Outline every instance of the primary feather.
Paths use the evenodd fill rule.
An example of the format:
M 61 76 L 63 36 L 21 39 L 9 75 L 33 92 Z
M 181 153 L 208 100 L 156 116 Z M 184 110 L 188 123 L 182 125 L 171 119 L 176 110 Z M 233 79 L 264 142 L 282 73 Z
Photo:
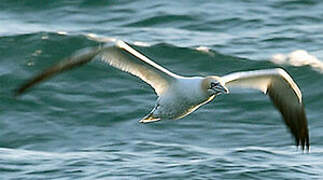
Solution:
M 296 84 L 290 76 L 283 69 L 277 68 L 278 69 L 260 70 L 233 73 L 222 77 L 222 79 L 226 85 L 226 86 L 230 88 L 234 87 L 245 88 L 250 88 L 257 89 L 268 95 L 273 103 L 278 109 L 281 113 L 286 124 L 295 138 L 296 144 L 301 144 L 304 149 L 305 145 L 309 149 L 309 140 L 307 124 L 307 119 L 305 113 L 304 106 L 302 102 L 302 95 L 300 90 Z

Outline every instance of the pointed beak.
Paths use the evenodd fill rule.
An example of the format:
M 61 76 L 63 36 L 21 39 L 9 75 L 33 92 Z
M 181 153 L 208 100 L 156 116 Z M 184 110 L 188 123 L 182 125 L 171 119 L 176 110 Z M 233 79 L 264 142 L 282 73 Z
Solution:
M 228 94 L 229 92 L 228 88 L 227 88 L 223 85 L 220 84 L 212 88 L 216 93 L 217 95 L 222 94 Z

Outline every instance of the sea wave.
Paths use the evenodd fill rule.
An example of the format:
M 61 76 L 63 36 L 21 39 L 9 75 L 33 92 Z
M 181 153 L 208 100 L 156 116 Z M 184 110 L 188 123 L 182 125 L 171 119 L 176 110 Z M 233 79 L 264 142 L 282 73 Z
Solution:
M 323 62 L 316 57 L 305 50 L 296 50 L 287 54 L 283 54 L 281 53 L 275 54 L 271 57 L 271 61 L 275 63 L 276 64 L 287 64 L 298 67 L 301 66 L 309 66 L 313 68 L 315 70 L 321 72 L 319 73 L 323 73 Z

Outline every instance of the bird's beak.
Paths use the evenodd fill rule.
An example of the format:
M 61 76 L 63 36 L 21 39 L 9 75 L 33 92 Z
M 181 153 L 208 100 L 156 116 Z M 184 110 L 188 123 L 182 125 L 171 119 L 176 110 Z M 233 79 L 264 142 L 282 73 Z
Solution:
M 228 94 L 229 92 L 228 88 L 223 85 L 220 84 L 212 88 L 216 93 L 217 95 L 222 94 Z

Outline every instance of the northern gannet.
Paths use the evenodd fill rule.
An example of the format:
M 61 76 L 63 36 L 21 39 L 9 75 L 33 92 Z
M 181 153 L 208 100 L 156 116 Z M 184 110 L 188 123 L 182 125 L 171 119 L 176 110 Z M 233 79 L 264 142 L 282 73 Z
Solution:
M 113 45 L 109 44 L 84 51 L 76 55 L 72 56 L 45 70 L 28 81 L 16 90 L 16 95 L 20 95 L 34 85 L 58 73 L 87 63 L 97 57 L 114 67 L 138 77 L 150 85 L 155 91 L 158 97 L 154 109 L 139 122 L 143 123 L 154 122 L 165 119 L 179 119 L 184 117 L 191 113 L 203 105 L 211 101 L 217 96 L 221 94 L 228 94 L 230 88 L 236 87 L 241 88 L 250 88 L 259 90 L 268 95 L 275 106 L 281 113 L 285 123 L 294 137 L 297 145 L 301 145 L 302 149 L 309 149 L 309 139 L 307 121 L 304 108 L 301 91 L 287 72 L 279 68 L 237 72 L 226 75 L 221 77 L 217 76 L 197 77 L 186 77 L 178 75 L 157 64 L 133 48 L 125 42 L 117 39 Z

